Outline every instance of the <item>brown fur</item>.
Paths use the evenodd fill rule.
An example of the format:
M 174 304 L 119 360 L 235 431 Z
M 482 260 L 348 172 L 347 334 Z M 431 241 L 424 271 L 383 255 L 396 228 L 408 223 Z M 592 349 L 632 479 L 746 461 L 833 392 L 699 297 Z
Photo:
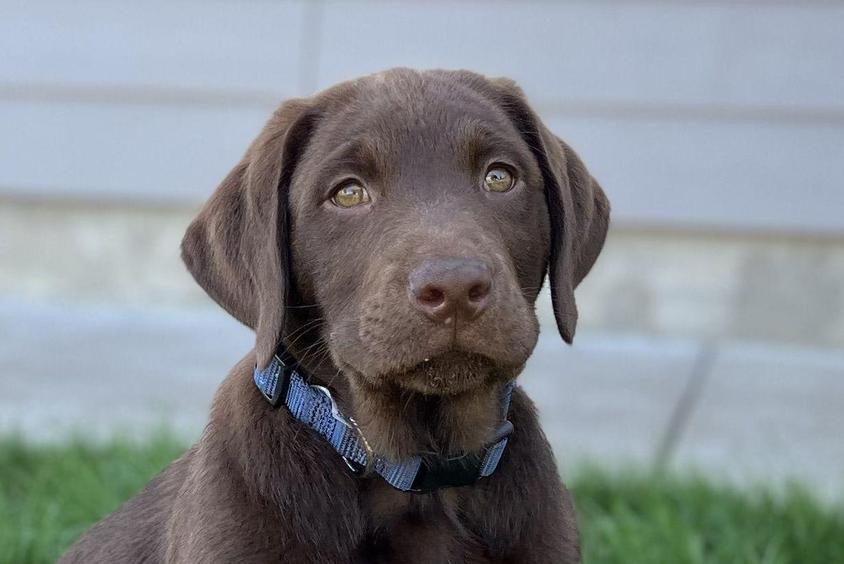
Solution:
M 200 441 L 124 506 L 89 530 L 63 557 L 62 562 L 95 562 L 498 563 L 580 562 L 574 511 L 530 401 L 517 387 L 508 416 L 516 428 L 496 473 L 470 486 L 419 494 L 397 492 L 376 475 L 355 477 L 328 444 L 281 408 L 271 408 L 250 380 L 254 364 L 266 365 L 279 342 L 284 342 L 314 382 L 330 386 L 343 412 L 354 416 L 375 452 L 393 458 L 413 453 L 452 454 L 476 451 L 489 442 L 500 417 L 497 407 L 502 387 L 519 374 L 539 334 L 533 306 L 547 270 L 560 334 L 571 343 L 577 319 L 573 290 L 589 271 L 603 245 L 610 213 L 606 196 L 571 149 L 547 130 L 513 82 L 460 71 L 419 71 L 396 69 L 338 85 L 311 97 L 283 103 L 189 228 L 183 243 L 184 262 L 201 286 L 232 315 L 256 331 L 256 347 L 230 373 L 216 395 L 209 423 Z M 421 316 L 407 295 L 408 274 L 422 259 L 468 256 L 487 264 L 493 276 L 488 308 L 476 319 L 442 326 Z M 341 210 L 327 202 L 332 187 L 350 175 L 361 180 L 373 196 L 370 206 Z M 517 186 L 507 193 L 484 193 L 480 183 L 487 164 L 504 161 L 516 171 Z

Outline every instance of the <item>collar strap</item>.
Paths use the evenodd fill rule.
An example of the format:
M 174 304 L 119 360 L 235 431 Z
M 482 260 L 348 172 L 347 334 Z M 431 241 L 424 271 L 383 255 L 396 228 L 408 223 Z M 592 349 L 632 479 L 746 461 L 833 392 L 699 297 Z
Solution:
M 284 361 L 277 353 L 265 369 L 254 368 L 254 381 L 261 393 L 274 408 L 284 404 L 293 417 L 314 430 L 331 444 L 354 473 L 359 474 L 369 465 L 387 482 L 398 490 L 414 492 L 428 492 L 439 488 L 469 485 L 481 478 L 491 475 L 497 467 L 513 429 L 512 423 L 506 419 L 514 385 L 513 381 L 506 385 L 502 394 L 501 407 L 503 421 L 491 443 L 480 452 L 454 458 L 413 456 L 396 462 L 388 460 L 372 452 L 354 420 L 341 414 L 328 388 L 306 383 L 293 361 Z

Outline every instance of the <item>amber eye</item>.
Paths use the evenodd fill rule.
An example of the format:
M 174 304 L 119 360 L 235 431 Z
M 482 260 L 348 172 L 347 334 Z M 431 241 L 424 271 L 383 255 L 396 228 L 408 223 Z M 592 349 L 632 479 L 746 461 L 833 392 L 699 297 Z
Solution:
M 371 202 L 370 197 L 366 189 L 356 182 L 351 181 L 341 185 L 334 193 L 331 200 L 335 205 L 344 208 L 349 208 Z
M 515 182 L 513 174 L 507 169 L 499 165 L 494 165 L 487 170 L 484 180 L 484 185 L 487 190 L 493 192 L 507 192 L 514 186 Z

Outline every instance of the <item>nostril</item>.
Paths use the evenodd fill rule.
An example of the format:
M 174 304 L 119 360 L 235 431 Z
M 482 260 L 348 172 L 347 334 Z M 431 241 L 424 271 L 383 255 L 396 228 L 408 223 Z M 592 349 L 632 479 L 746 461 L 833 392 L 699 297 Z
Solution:
M 489 291 L 489 284 L 483 283 L 479 283 L 474 285 L 470 288 L 468 293 L 468 297 L 470 301 L 475 302 L 479 301 L 483 299 L 488 295 Z
M 493 283 L 490 268 L 481 260 L 465 258 L 446 258 L 444 259 L 428 259 L 409 273 L 407 289 L 409 299 L 416 309 L 435 322 L 448 325 L 458 317 L 465 321 L 473 320 L 483 313 L 490 303 Z
M 420 293 L 417 296 L 417 301 L 422 305 L 429 307 L 436 307 L 444 303 L 445 299 L 445 294 L 440 288 L 429 286 L 422 289 Z

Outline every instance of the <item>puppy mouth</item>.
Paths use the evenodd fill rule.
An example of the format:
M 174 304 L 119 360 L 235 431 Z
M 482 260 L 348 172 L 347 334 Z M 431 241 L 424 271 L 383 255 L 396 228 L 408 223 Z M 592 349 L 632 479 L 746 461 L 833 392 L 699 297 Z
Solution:
M 391 379 L 401 386 L 424 393 L 457 393 L 478 386 L 487 380 L 490 374 L 495 371 L 496 365 L 492 360 L 481 354 L 451 350 L 436 356 L 425 359 L 409 369 L 391 375 Z
M 499 311 L 500 323 L 487 319 L 485 324 L 468 324 L 458 332 L 449 327 L 436 326 L 432 327 L 413 318 L 403 323 L 381 317 L 361 319 L 352 318 L 338 322 L 327 332 L 326 341 L 335 366 L 359 382 L 386 392 L 392 388 L 432 395 L 452 395 L 515 378 L 521 370 L 535 343 L 535 327 L 530 322 L 530 318 L 516 311 L 508 318 Z M 517 323 L 521 318 L 525 323 Z
M 368 379 L 383 384 L 393 384 L 408 390 L 428 395 L 454 395 L 480 387 L 493 380 L 512 378 L 515 374 L 515 369 L 502 367 L 499 363 L 482 354 L 451 349 L 445 352 L 430 356 L 411 366 L 388 372 Z

